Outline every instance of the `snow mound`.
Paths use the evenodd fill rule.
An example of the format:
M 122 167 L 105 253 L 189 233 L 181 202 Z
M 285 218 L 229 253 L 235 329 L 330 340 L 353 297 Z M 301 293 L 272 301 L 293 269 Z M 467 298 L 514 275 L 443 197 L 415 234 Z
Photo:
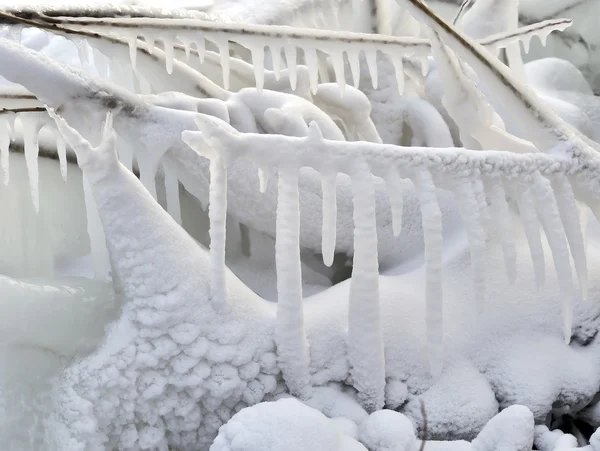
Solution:
M 360 440 L 372 451 L 409 451 L 415 448 L 416 439 L 412 423 L 408 418 L 400 413 L 390 410 L 381 410 L 371 414 L 360 426 Z
M 318 411 L 307 406 L 293 397 L 271 402 L 265 402 L 243 409 L 231 418 L 231 420 L 221 427 L 217 436 L 209 451 L 279 451 L 284 449 L 288 451 L 303 451 L 308 450 L 331 451 L 353 451 L 366 450 L 363 446 L 351 437 L 340 432 L 334 422 Z

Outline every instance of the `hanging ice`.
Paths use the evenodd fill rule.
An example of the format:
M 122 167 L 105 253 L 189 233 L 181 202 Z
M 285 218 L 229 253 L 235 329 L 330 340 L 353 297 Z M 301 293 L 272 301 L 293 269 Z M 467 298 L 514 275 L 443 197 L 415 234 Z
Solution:
M 129 59 L 131 62 L 131 66 L 134 71 L 136 67 L 137 57 L 137 41 L 138 43 L 137 35 L 131 35 L 127 41 L 127 42 L 129 46 Z
M 321 173 L 322 195 L 322 217 L 322 254 L 324 264 L 329 267 L 333 264 L 336 244 L 337 201 L 336 198 L 336 172 Z
M 263 89 L 264 83 L 264 48 L 262 45 L 258 45 L 252 48 L 251 52 L 252 56 L 252 63 L 254 67 L 254 71 L 256 84 L 256 87 L 259 92 Z
M 402 57 L 398 56 L 391 56 L 391 61 L 395 71 L 395 75 L 397 83 L 398 91 L 399 95 L 403 96 L 405 86 L 404 69 L 403 64 Z
M 309 71 L 310 88 L 313 95 L 316 93 L 318 86 L 318 74 L 319 66 L 316 49 L 311 47 L 304 49 L 304 53 L 306 65 Z
M 394 236 L 399 236 L 402 226 L 403 206 L 404 208 L 403 195 L 404 189 L 402 181 L 395 169 L 392 169 L 385 179 L 386 183 L 386 188 L 390 203 L 392 215 L 392 227 Z
M 378 88 L 378 78 L 377 55 L 377 50 L 369 50 L 364 52 L 365 54 L 369 72 L 371 78 L 373 90 Z
M 166 70 L 168 74 L 172 74 L 173 70 L 174 60 L 174 42 L 173 38 L 166 36 L 165 35 L 162 39 L 164 47 L 164 51 Z
M 168 212 L 178 224 L 182 223 L 180 202 L 179 193 L 179 183 L 175 171 L 163 165 L 164 171 L 164 180 L 166 195 L 166 203 Z
M 529 187 L 523 186 L 524 187 L 515 188 L 514 192 L 527 239 L 529 245 L 534 271 L 537 286 L 540 287 L 544 286 L 545 274 L 544 255 L 541 241 L 540 226 L 536 213 L 535 203 L 532 197 Z
M 67 182 L 67 162 L 66 147 L 66 143 L 60 134 L 60 133 L 56 132 L 56 147 L 59 160 L 61 174 L 63 181 Z
M 561 174 L 556 174 L 552 179 L 552 184 L 560 216 L 563 224 L 578 278 L 582 297 L 587 300 L 588 284 L 586 251 L 582 230 L 582 225 L 580 219 L 580 215 L 572 188 L 565 176 Z
M 487 181 L 486 186 L 491 206 L 491 218 L 494 224 L 499 237 L 504 259 L 508 279 L 512 284 L 516 279 L 516 266 L 517 256 L 515 244 L 515 239 L 511 222 L 511 217 L 502 182 L 499 178 L 492 178 Z
M 20 117 L 23 128 L 24 149 L 25 159 L 27 167 L 31 196 L 35 212 L 39 213 L 39 173 L 38 166 L 39 144 L 38 134 L 44 123 L 36 113 L 31 114 L 23 113 Z
M 277 209 L 276 216 L 276 261 L 278 301 L 277 306 L 276 339 L 279 362 L 283 377 L 292 394 L 298 396 L 306 396 L 310 389 L 309 358 L 308 342 L 305 334 L 302 298 L 302 282 L 299 239 L 300 218 L 297 168 L 279 169 Z
M 426 298 L 426 322 L 428 359 L 431 375 L 435 378 L 439 377 L 443 368 L 443 303 L 442 280 L 442 215 L 437 200 L 435 186 L 430 172 L 423 170 L 411 177 L 416 187 L 421 206 L 422 219 L 425 243 Z
M 473 181 L 469 178 L 456 181 L 455 195 L 460 214 L 466 231 L 469 244 L 471 260 L 471 270 L 473 274 L 475 300 L 478 312 L 482 312 L 484 307 L 485 297 L 485 232 L 482 226 L 482 221 L 480 207 L 473 188 Z
M 345 81 L 344 58 L 344 54 L 342 50 L 338 52 L 332 52 L 332 62 L 335 76 L 340 92 L 342 96 L 344 95 L 346 80 Z
M 285 45 L 284 50 L 289 77 L 291 90 L 296 91 L 297 79 L 297 49 L 292 45 Z
M 90 247 L 94 271 L 96 280 L 105 280 L 109 274 L 110 269 L 108 252 L 104 235 L 104 231 L 97 209 L 96 203 L 89 183 L 84 174 L 83 179 L 83 189 L 87 220 L 87 230 L 90 243 Z
M 157 168 L 154 162 L 150 160 L 142 158 L 137 160 L 139 170 L 140 174 L 140 180 L 144 186 L 152 196 L 155 199 L 157 199 L 156 182 L 156 176 Z
M 347 56 L 353 80 L 353 86 L 358 89 L 360 82 L 360 66 L 359 51 L 348 51 Z
M 225 259 L 227 202 L 227 170 L 220 156 L 216 155 L 210 161 L 209 213 L 210 225 L 210 231 L 211 285 L 211 295 L 213 306 L 218 309 L 223 308 L 226 304 L 227 300 L 226 295 L 226 285 L 225 276 L 226 272 Z
M 205 58 L 205 47 L 206 43 L 204 37 L 196 42 L 196 47 L 199 59 L 201 63 L 203 63 Z
M 229 48 L 229 42 L 227 37 L 219 37 L 216 42 L 220 56 L 222 72 L 223 80 L 223 85 L 224 89 L 229 90 L 230 61 Z
M 8 121 L 4 117 L 0 116 L 0 166 L 2 167 L 3 175 L 3 181 L 4 185 L 7 185 L 9 181 L 9 150 L 11 139 L 11 134 L 10 125 Z
M 281 71 L 281 52 L 282 50 L 280 46 L 274 44 L 270 44 L 269 48 L 272 61 L 272 66 L 276 81 L 280 81 Z
M 353 195 L 354 243 L 353 269 L 350 285 L 348 320 L 348 355 L 354 386 L 358 391 L 359 400 L 368 411 L 375 411 L 384 407 L 385 367 L 383 341 L 380 316 L 377 231 L 375 217 L 375 195 L 370 170 L 366 167 L 357 167 L 351 175 Z
M 567 241 L 565 237 L 565 233 L 551 185 L 549 180 L 537 173 L 533 176 L 532 189 L 535 199 L 536 208 L 544 229 L 552 254 L 560 288 L 560 292 L 562 301 L 563 323 L 563 328 L 565 343 L 569 343 L 572 331 L 573 311 L 573 299 L 572 272 L 570 262 L 570 258 Z

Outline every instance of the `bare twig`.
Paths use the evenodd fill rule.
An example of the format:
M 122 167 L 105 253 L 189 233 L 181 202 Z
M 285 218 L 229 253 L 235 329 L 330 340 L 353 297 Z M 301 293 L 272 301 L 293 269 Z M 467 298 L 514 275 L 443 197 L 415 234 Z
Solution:
M 423 420 L 423 435 L 419 451 L 424 451 L 426 442 L 427 441 L 428 431 L 428 424 L 426 411 L 424 402 L 421 398 L 420 403 L 420 407 L 421 413 Z

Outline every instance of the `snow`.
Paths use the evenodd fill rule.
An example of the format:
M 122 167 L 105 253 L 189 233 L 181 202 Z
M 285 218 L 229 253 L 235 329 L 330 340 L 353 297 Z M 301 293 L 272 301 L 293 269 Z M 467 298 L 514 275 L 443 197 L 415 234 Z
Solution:
M 340 433 L 332 421 L 317 411 L 306 406 L 296 399 L 282 399 L 277 401 L 262 403 L 242 410 L 232 417 L 230 421 L 219 430 L 219 434 L 210 448 L 211 451 L 248 451 L 255 450 L 274 451 L 284 449 L 292 451 L 303 451 L 309 449 L 316 449 L 326 451 L 363 451 L 367 449 L 355 440 L 345 434 Z
M 375 451 L 410 451 L 415 448 L 416 443 L 416 438 L 411 421 L 405 416 L 395 411 L 385 409 L 372 413 L 360 426 L 360 441 L 367 446 L 368 449 Z
M 108 130 L 97 148 L 64 126 L 59 126 L 76 152 L 86 180 L 84 189 L 93 257 L 103 256 L 100 220 L 105 230 L 114 284 L 124 308 L 92 355 L 68 366 L 54 395 L 58 403 L 50 418 L 58 449 L 131 449 L 204 448 L 229 449 L 266 449 L 299 444 L 299 449 L 364 449 L 357 437 L 370 449 L 404 449 L 418 445 L 410 421 L 423 433 L 420 405 L 425 401 L 432 438 L 475 438 L 474 443 L 432 443 L 432 448 L 532 449 L 534 416 L 539 423 L 561 402 L 566 413 L 594 401 L 600 365 L 593 337 L 599 326 L 596 304 L 580 304 L 572 289 L 571 257 L 584 293 L 588 271 L 576 201 L 594 207 L 598 191 L 593 169 L 599 164 L 585 140 L 543 109 L 524 111 L 525 102 L 514 102 L 516 120 L 534 117 L 530 139 L 542 150 L 565 137 L 568 152 L 523 155 L 494 150 L 476 152 L 455 147 L 443 117 L 430 102 L 409 99 L 396 109 L 409 111 L 412 147 L 386 144 L 394 126 L 377 132 L 367 97 L 347 85 L 342 96 L 334 82 L 315 86 L 316 61 L 288 70 L 288 81 L 298 77 L 300 97 L 268 88 L 277 75 L 266 73 L 263 86 L 230 93 L 212 87 L 219 97 L 208 103 L 184 97 L 154 96 L 140 100 L 115 87 L 49 67 L 44 59 L 2 42 L 0 53 L 9 61 L 21 61 L 7 72 L 15 80 L 27 68 L 48 71 L 50 82 L 39 95 L 57 108 L 65 100 L 52 90 L 67 78 L 65 97 L 101 117 L 105 110 L 89 92 L 114 93 L 120 109 L 115 126 L 132 147 L 118 146 L 123 165 L 117 159 L 114 134 Z M 207 251 L 177 225 L 184 220 L 179 197 L 179 181 L 204 203 L 209 195 L 211 251 Z M 279 305 L 265 302 L 224 265 L 228 256 L 230 267 L 260 286 L 271 279 L 252 263 L 264 263 L 277 273 Z M 340 266 L 336 252 L 353 259 L 353 278 L 310 297 L 302 284 L 307 276 L 327 286 Z M 389 63 L 394 72 L 377 67 L 377 52 L 370 48 L 365 57 L 373 82 L 397 86 L 398 61 Z M 501 130 L 499 116 L 489 115 L 491 143 L 531 150 L 531 146 Z M 153 51 L 176 77 L 185 72 L 165 41 L 165 52 Z M 333 419 L 329 420 L 294 399 L 258 404 L 290 391 Z M 341 83 L 343 51 L 327 47 L 336 67 L 336 82 Z M 222 53 L 233 76 L 246 77 L 247 68 Z M 530 247 L 538 288 L 528 266 L 515 256 Z M 590 258 L 590 298 L 597 296 L 596 263 Z M 454 71 L 443 76 L 471 77 L 459 59 Z M 134 146 L 143 186 L 131 173 Z M 469 85 L 476 101 L 480 86 L 463 78 L 458 91 Z M 165 165 L 165 193 L 156 181 L 160 164 Z M 212 85 L 187 79 L 186 90 Z M 87 138 L 98 134 L 72 118 Z M 97 276 L 109 260 L 105 256 L 96 261 Z M 264 257 L 274 238 L 276 250 L 272 260 Z M 170 216 L 154 201 L 164 195 Z M 482 303 L 485 288 L 487 309 L 478 312 L 472 305 Z M 231 307 L 222 311 L 213 304 L 216 297 Z M 563 436 L 560 446 L 573 446 L 573 436 Z M 36 81 L 24 75 L 26 86 L 36 91 Z M 589 252 L 597 253 L 597 240 L 590 239 Z M 513 200 L 519 207 L 522 224 L 517 223 Z M 439 189 L 456 189 L 455 200 Z M 468 281 L 470 271 L 475 275 L 475 291 Z M 299 44 L 305 55 L 313 42 Z M 65 107 L 68 120 L 78 111 Z M 278 187 L 265 182 L 278 175 Z M 505 270 L 515 285 L 506 287 Z M 139 54 L 140 67 L 151 62 Z M 331 272 L 321 266 L 319 250 Z M 457 226 L 459 210 L 466 227 Z M 386 405 L 403 413 L 380 410 Z M 405 89 L 414 96 L 415 83 Z M 550 126 L 550 136 L 539 131 Z M 543 257 L 551 251 L 553 263 Z

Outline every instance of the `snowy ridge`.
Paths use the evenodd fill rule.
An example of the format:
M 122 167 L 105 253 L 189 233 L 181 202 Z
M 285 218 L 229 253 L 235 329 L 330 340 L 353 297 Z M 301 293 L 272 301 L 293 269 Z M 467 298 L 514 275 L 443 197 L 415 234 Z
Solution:
M 355 191 L 355 247 L 353 280 L 359 288 L 369 286 L 369 280 L 377 274 L 377 264 L 367 263 L 373 255 L 374 244 L 360 251 L 369 240 L 377 240 L 373 229 L 367 228 L 370 202 L 362 198 L 369 193 L 365 173 L 385 178 L 389 177 L 390 169 L 405 178 L 411 178 L 421 195 L 421 206 L 426 237 L 426 249 L 429 351 L 432 372 L 438 375 L 442 344 L 441 283 L 441 228 L 439 212 L 432 190 L 434 186 L 455 190 L 460 212 L 468 234 L 473 268 L 473 282 L 479 311 L 483 309 L 485 297 L 485 240 L 491 217 L 506 216 L 506 207 L 501 182 L 520 189 L 511 192 L 517 202 L 528 238 L 537 281 L 540 286 L 544 283 L 544 257 L 541 244 L 540 222 L 548 238 L 564 295 L 563 315 L 565 340 L 571 336 L 572 308 L 571 270 L 565 229 L 569 230 L 572 257 L 578 262 L 581 283 L 585 283 L 585 256 L 582 250 L 576 218 L 563 226 L 563 219 L 575 206 L 567 191 L 561 202 L 555 199 L 552 183 L 570 183 L 576 191 L 581 190 L 577 175 L 598 168 L 600 159 L 595 157 L 571 159 L 543 154 L 517 154 L 501 151 L 476 151 L 461 149 L 405 148 L 377 143 L 333 141 L 324 139 L 316 123 L 311 123 L 308 137 L 293 137 L 239 133 L 226 124 L 198 115 L 197 122 L 201 132 L 185 131 L 182 139 L 198 152 L 210 158 L 214 150 L 229 161 L 245 157 L 260 166 L 280 168 L 292 164 L 296 171 L 301 167 L 308 166 L 318 170 L 324 182 L 335 172 L 347 173 L 362 189 Z M 368 311 L 374 326 L 378 320 L 378 308 L 369 297 L 378 290 L 375 284 L 367 290 L 360 289 L 352 290 L 350 306 L 350 340 L 352 344 L 352 313 L 359 303 L 363 325 Z M 500 221 L 501 240 L 505 255 L 507 274 L 514 279 L 514 247 L 508 227 Z M 365 348 L 374 346 L 367 354 L 371 358 L 379 352 L 376 337 L 362 337 L 361 342 Z M 370 405 L 377 405 L 376 388 L 362 387 Z M 492 212 L 488 212 L 485 191 L 486 185 L 492 197 Z M 369 366 L 369 382 L 373 384 L 372 370 L 378 367 L 378 359 Z M 550 209 L 536 212 L 536 205 L 549 205 Z M 600 194 L 595 174 L 595 195 Z M 373 304 L 370 308 L 364 306 L 366 302 Z M 387 184 L 388 191 L 395 187 Z

